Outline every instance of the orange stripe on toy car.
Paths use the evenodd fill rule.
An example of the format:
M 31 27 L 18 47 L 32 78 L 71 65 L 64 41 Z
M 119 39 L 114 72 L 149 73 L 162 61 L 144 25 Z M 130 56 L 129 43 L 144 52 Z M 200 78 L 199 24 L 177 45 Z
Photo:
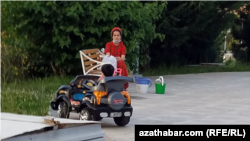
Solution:
M 96 97 L 97 101 L 97 105 L 100 105 L 101 98 L 106 95 L 107 95 L 107 92 L 99 91 L 94 91 L 93 93 Z
M 125 96 L 124 97 L 128 98 L 127 99 L 127 103 L 130 104 L 131 103 L 131 99 L 129 93 L 126 91 L 122 91 L 121 94 Z

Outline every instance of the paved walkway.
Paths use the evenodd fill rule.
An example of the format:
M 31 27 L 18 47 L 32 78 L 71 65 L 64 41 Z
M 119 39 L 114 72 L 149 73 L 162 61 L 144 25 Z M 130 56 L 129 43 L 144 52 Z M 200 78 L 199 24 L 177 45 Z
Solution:
M 236 73 L 233 72 L 229 73 L 215 73 L 180 75 L 164 76 L 164 79 L 167 83 L 165 95 L 155 94 L 154 81 L 159 77 L 150 77 L 153 84 L 148 93 L 146 94 L 142 94 L 136 93 L 136 84 L 131 84 L 128 90 L 132 97 L 132 105 L 134 109 L 133 115 L 129 124 L 124 127 L 120 127 L 116 126 L 112 118 L 103 119 L 102 127 L 107 137 L 107 141 L 130 141 L 134 140 L 134 125 L 137 124 L 250 124 L 250 72 L 238 72 Z M 79 117 L 75 115 L 71 115 L 71 118 Z

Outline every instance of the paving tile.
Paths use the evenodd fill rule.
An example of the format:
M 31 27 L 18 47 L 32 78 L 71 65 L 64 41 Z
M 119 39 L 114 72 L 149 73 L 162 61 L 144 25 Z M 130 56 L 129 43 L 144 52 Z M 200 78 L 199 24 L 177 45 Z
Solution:
M 136 84 L 130 83 L 128 90 L 131 96 L 135 96 L 132 99 L 132 105 L 134 109 L 133 115 L 128 125 L 124 127 L 117 127 L 112 118 L 107 119 L 103 119 L 102 128 L 106 135 L 113 140 L 120 141 L 134 140 L 134 125 L 137 124 L 250 124 L 250 76 L 250 72 L 230 72 L 226 73 L 208 73 L 184 75 L 173 75 L 163 76 L 166 83 L 166 94 L 155 94 L 154 80 L 160 76 L 150 77 L 153 83 L 152 87 L 149 88 L 149 92 L 146 94 L 140 94 L 136 92 Z M 72 115 L 72 118 L 78 119 L 78 115 Z

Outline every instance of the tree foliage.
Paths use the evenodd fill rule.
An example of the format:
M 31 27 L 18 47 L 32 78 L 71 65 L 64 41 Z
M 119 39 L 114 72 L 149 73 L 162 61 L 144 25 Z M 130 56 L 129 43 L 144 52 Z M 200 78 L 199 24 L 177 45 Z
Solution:
M 141 65 L 144 65 L 148 57 L 145 55 L 141 54 L 147 47 L 148 44 L 152 42 L 153 39 L 158 38 L 162 39 L 161 34 L 156 33 L 155 30 L 154 20 L 158 19 L 166 3 L 166 2 L 159 4 L 156 2 L 144 5 L 137 1 L 129 2 L 111 1 L 113 2 L 101 1 L 90 2 L 84 1 L 79 2 L 51 1 L 46 2 L 44 1 L 9 1 L 7 2 L 2 2 L 2 7 L 4 11 L 2 14 L 2 19 L 5 19 L 2 24 L 2 30 L 21 38 L 22 37 L 28 40 L 30 44 L 26 46 L 21 46 L 23 50 L 27 51 L 30 59 L 30 63 L 33 68 L 29 67 L 30 71 L 35 72 L 49 73 L 53 70 L 54 74 L 81 74 L 82 72 L 79 51 L 84 49 L 99 48 L 104 48 L 106 43 L 111 40 L 110 32 L 113 27 L 118 26 L 123 30 L 123 40 L 127 48 L 127 62 L 132 69 L 134 69 L 137 56 L 139 56 L 142 61 L 140 61 Z M 140 47 L 140 52 L 136 51 L 137 43 Z
M 233 42 L 231 46 L 232 46 L 232 50 L 236 58 L 241 61 L 249 63 L 250 61 L 250 2 L 245 3 L 247 4 L 242 5 L 237 12 L 237 13 L 239 16 L 239 17 L 235 22 L 234 26 L 232 28 L 232 34 L 234 39 L 238 41 L 238 42 Z M 241 43 L 238 43 L 239 41 Z
M 5 56 L 1 63 L 5 72 L 11 74 L 17 74 L 40 76 L 44 76 L 53 74 L 60 75 L 75 75 L 82 74 L 82 69 L 79 51 L 84 49 L 99 48 L 104 48 L 106 43 L 112 40 L 110 32 L 113 27 L 118 26 L 123 30 L 123 34 L 122 38 L 127 48 L 126 62 L 130 70 L 135 70 L 137 59 L 139 59 L 140 71 L 148 69 L 149 64 L 153 67 L 163 63 L 168 65 L 179 64 L 197 64 L 203 62 L 215 62 L 221 57 L 226 31 L 232 27 L 232 39 L 236 39 L 229 44 L 234 52 L 244 60 L 249 61 L 249 32 L 249 13 L 240 13 L 240 19 L 232 11 L 237 10 L 245 3 L 240 1 L 173 1 L 169 2 L 163 1 L 152 1 L 148 2 L 142 1 L 73 1 L 4 1 L 1 3 L 2 21 L 1 27 L 2 41 L 2 56 Z M 242 40 L 243 44 L 237 45 L 237 40 Z M 7 67 L 12 65 L 11 69 Z M 17 69 L 17 71 L 9 71 Z
M 14 37 L 10 35 L 3 31 L 1 31 L 1 74 L 3 82 L 8 82 L 11 80 L 16 79 L 14 78 L 22 79 L 24 75 L 27 71 L 27 66 L 29 65 L 27 62 L 28 59 L 27 52 L 21 49 L 20 46 L 24 45 L 21 43 L 20 42 L 21 40 Z
M 220 37 L 221 37 L 223 31 L 231 27 L 236 18 L 237 17 L 233 14 L 227 12 L 238 7 L 240 2 L 208 2 L 204 1 L 198 2 L 174 1 L 176 2 L 169 2 L 167 7 L 162 14 L 162 18 L 157 23 L 157 31 L 164 34 L 165 38 L 163 42 L 156 40 L 152 43 L 150 50 L 150 56 L 152 59 L 152 65 L 162 63 L 166 63 L 167 65 L 178 64 L 197 64 L 203 62 L 212 62 L 216 61 L 216 57 L 218 54 L 218 46 L 223 43 Z

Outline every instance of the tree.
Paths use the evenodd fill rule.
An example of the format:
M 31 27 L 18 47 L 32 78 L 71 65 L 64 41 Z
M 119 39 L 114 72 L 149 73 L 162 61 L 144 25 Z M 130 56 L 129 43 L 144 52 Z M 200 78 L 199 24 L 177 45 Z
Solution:
M 232 46 L 232 50 L 236 59 L 237 59 L 240 61 L 248 63 L 250 62 L 250 37 L 250 3 L 248 2 L 238 9 L 237 14 L 239 17 L 239 18 L 235 20 L 235 24 L 232 29 L 232 34 L 235 39 L 239 41 L 241 42 L 239 43 L 233 43 Z
M 236 19 L 235 15 L 230 13 L 230 11 L 238 7 L 240 2 L 204 2 L 206 1 L 198 2 L 172 1 L 168 3 L 167 9 L 166 7 L 162 14 L 163 19 L 160 19 L 157 23 L 157 31 L 165 35 L 164 41 L 154 40 L 150 47 L 150 56 L 152 59 L 151 65 L 162 63 L 169 65 L 178 64 L 182 65 L 187 64 L 197 64 L 201 62 L 214 62 L 217 55 L 218 42 L 223 40 L 216 40 L 218 36 L 220 36 L 222 31 L 229 29 L 233 25 L 234 19 Z
M 113 27 L 118 26 L 123 30 L 123 40 L 127 48 L 127 61 L 132 70 L 134 69 L 137 56 L 145 50 L 147 46 L 153 39 L 158 38 L 163 39 L 162 35 L 155 32 L 154 20 L 158 19 L 167 2 L 159 4 L 156 2 L 144 5 L 138 1 L 128 2 L 113 2 L 101 1 L 89 2 L 83 1 L 79 2 L 67 1 L 62 2 L 60 1 L 22 1 L 3 1 L 1 7 L 5 9 L 5 11 L 2 15 L 3 22 L 2 25 L 2 30 L 11 35 L 14 35 L 18 38 L 24 38 L 31 43 L 27 46 L 22 46 L 22 49 L 28 52 L 29 59 L 31 66 L 29 69 L 34 73 L 41 72 L 42 75 L 51 74 L 52 70 L 56 75 L 69 74 L 74 75 L 82 73 L 81 70 L 79 50 L 95 48 L 103 48 L 107 42 L 111 40 L 110 32 Z M 147 60 L 147 55 L 140 55 L 141 65 L 144 65 L 145 60 Z M 140 47 L 140 52 L 136 51 L 137 43 Z

